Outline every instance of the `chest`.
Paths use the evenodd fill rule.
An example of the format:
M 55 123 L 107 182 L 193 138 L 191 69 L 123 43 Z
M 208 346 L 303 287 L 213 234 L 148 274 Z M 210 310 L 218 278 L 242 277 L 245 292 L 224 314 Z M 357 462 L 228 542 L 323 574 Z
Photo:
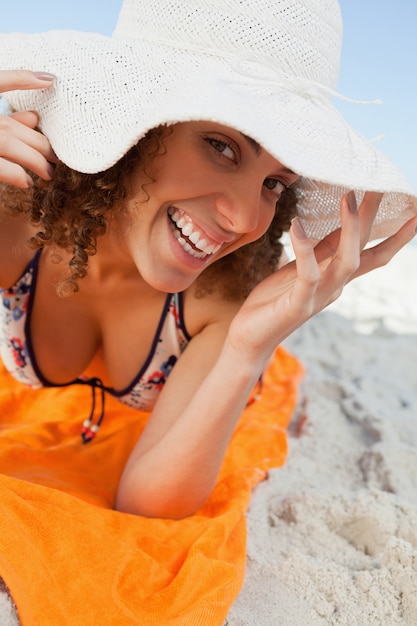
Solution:
M 176 326 L 173 319 L 178 313 L 175 303 L 167 294 L 150 290 L 128 277 L 94 284 L 91 280 L 81 283 L 79 292 L 69 297 L 58 296 L 51 276 L 39 267 L 31 297 L 31 304 L 27 319 L 27 334 L 30 338 L 33 354 L 39 369 L 47 380 L 54 383 L 65 383 L 81 375 L 100 377 L 105 384 L 116 389 L 122 389 L 129 385 L 149 359 L 156 343 L 170 330 L 175 333 Z

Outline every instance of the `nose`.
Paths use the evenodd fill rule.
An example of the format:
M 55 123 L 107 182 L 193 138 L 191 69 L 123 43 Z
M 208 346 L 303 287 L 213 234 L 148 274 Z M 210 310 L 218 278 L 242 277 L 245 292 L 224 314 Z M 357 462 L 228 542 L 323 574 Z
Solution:
M 234 186 L 228 185 L 227 189 L 222 193 L 218 194 L 216 198 L 216 210 L 219 222 L 223 229 L 241 234 L 250 233 L 256 230 L 259 224 L 261 195 L 254 185 Z

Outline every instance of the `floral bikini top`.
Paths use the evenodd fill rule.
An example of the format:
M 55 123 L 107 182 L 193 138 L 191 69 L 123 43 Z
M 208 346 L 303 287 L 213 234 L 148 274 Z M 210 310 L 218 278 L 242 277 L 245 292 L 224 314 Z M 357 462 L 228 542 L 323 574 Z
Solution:
M 7 370 L 19 381 L 33 388 L 66 386 L 72 384 L 80 384 L 89 385 L 92 390 L 92 407 L 89 418 L 84 421 L 81 434 L 84 444 L 93 439 L 104 417 L 105 392 L 109 393 L 127 405 L 139 410 L 148 411 L 152 409 L 163 386 L 178 357 L 188 344 L 190 337 L 185 327 L 183 315 L 183 301 L 181 293 L 172 293 L 167 295 L 155 336 L 147 359 L 135 377 L 127 387 L 119 391 L 104 384 L 100 378 L 81 376 L 65 384 L 55 384 L 47 380 L 38 367 L 32 344 L 30 330 L 31 313 L 34 300 L 41 249 L 35 255 L 16 284 L 8 289 L 0 289 L 0 356 Z M 93 424 L 97 390 L 101 399 L 101 408 L 97 422 Z

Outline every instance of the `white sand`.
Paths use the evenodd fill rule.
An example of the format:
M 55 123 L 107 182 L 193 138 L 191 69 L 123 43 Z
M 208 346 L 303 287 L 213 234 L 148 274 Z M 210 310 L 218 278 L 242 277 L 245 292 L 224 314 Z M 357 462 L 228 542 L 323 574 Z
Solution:
M 374 626 L 417 625 L 417 245 L 412 244 L 386 267 L 349 285 L 339 301 L 298 331 L 285 345 L 301 359 L 307 370 L 296 420 L 299 424 L 306 417 L 304 432 L 298 437 L 291 437 L 289 460 L 284 468 L 270 472 L 270 477 L 255 490 L 248 516 L 248 550 L 246 583 L 225 624 L 229 626 Z
M 285 467 L 270 472 L 270 478 L 256 488 L 248 515 L 248 550 L 246 582 L 225 623 L 229 626 L 389 626 L 417 624 L 417 245 L 412 244 L 388 266 L 349 285 L 340 300 L 297 332 L 285 345 L 299 357 L 307 371 L 292 432 L 297 433 L 297 425 L 306 417 L 305 429 L 300 436 L 291 436 L 289 458 Z M 0 625 L 16 625 L 8 598 L 0 592 Z

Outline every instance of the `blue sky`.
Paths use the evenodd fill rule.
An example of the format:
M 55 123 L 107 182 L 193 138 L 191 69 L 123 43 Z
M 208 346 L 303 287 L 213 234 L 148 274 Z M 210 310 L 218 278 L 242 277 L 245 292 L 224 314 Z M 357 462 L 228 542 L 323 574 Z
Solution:
M 338 107 L 353 126 L 364 136 L 369 139 L 384 135 L 378 144 L 402 170 L 412 184 L 417 190 L 417 122 L 416 118 L 417 86 L 417 0 L 340 0 L 344 22 L 344 40 L 341 73 L 338 90 L 345 95 L 360 100 L 383 100 L 382 105 L 364 105 L 335 102 Z M 84 30 L 111 34 L 116 21 L 122 0 L 74 0 L 63 2 L 52 0 L 19 0 L 2 6 L 0 28 L 4 32 L 16 31 L 35 32 L 59 28 Z

